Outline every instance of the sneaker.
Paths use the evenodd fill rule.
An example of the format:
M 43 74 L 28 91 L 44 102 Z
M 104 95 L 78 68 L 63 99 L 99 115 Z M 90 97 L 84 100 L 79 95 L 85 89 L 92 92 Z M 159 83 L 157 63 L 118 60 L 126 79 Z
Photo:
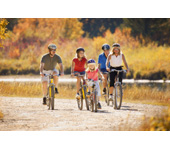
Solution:
M 102 94 L 102 95 L 106 95 L 106 88 L 104 88 Z
M 99 101 L 98 104 L 98 109 L 101 109 L 101 105 Z
M 58 94 L 59 93 L 57 88 L 55 86 L 55 93 Z
M 86 96 L 89 98 L 91 94 L 90 91 L 86 93 Z
M 113 101 L 113 95 L 109 95 L 109 101 Z
M 76 95 L 76 99 L 78 99 L 79 101 L 80 97 L 80 96 L 78 92 Z
M 43 97 L 43 105 L 46 105 L 46 97 Z

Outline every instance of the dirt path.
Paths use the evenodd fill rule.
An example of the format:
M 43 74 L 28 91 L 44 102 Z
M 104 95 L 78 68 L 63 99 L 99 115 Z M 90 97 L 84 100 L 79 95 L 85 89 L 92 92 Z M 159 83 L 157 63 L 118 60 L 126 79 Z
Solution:
M 162 113 L 160 112 L 167 107 L 162 106 L 158 106 L 142 104 L 127 103 L 123 103 L 121 110 L 115 110 L 111 107 L 106 106 L 106 104 L 102 101 L 102 108 L 99 112 L 95 113 L 85 110 L 85 106 L 83 111 L 78 110 L 77 105 L 75 100 L 61 99 L 55 99 L 55 110 L 51 111 L 52 110 L 47 110 L 47 106 L 42 105 L 42 99 L 38 98 L 1 97 L 0 98 L 0 109 L 4 115 L 3 120 L 0 120 L 0 130 L 5 131 L 24 130 L 24 131 L 28 130 L 32 131 L 47 130 L 45 131 L 53 130 L 72 131 L 70 130 L 91 131 L 98 131 L 123 130 L 135 130 L 141 125 L 143 116 L 149 116 Z

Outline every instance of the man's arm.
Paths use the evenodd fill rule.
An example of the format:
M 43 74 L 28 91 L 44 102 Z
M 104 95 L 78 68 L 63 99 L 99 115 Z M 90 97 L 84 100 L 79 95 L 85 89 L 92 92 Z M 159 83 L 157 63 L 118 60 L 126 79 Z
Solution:
M 107 71 L 111 71 L 110 70 L 108 66 L 111 58 L 111 54 L 107 57 L 106 66 Z
M 43 71 L 44 67 L 44 63 L 42 61 L 40 64 L 40 75 L 43 76 L 44 76 Z
M 61 76 L 65 75 L 64 74 L 64 68 L 62 63 L 59 63 L 60 70 L 61 72 Z

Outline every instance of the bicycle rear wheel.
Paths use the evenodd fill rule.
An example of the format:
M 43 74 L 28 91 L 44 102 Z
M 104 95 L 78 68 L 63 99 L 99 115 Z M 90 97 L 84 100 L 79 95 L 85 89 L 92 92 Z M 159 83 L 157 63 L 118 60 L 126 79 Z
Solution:
M 115 97 L 114 102 L 115 100 L 114 105 L 114 109 L 118 109 L 118 111 L 121 107 L 122 101 L 122 88 L 121 83 L 117 83 L 115 86 L 114 93 L 114 99 Z
M 77 99 L 77 102 L 79 110 L 82 110 L 83 108 L 83 96 L 82 89 L 79 90 L 80 99 Z

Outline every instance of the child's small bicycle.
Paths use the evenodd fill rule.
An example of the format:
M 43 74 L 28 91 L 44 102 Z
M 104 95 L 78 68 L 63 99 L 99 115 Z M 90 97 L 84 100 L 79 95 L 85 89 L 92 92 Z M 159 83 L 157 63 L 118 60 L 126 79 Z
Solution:
M 89 98 L 90 99 L 89 104 L 89 108 L 91 112 L 97 112 L 98 108 L 98 101 L 97 94 L 98 94 L 96 86 L 96 82 L 94 80 L 90 79 L 88 79 L 88 82 L 91 83 L 92 89 L 91 94 Z M 98 82 L 101 82 L 103 80 L 99 79 Z

